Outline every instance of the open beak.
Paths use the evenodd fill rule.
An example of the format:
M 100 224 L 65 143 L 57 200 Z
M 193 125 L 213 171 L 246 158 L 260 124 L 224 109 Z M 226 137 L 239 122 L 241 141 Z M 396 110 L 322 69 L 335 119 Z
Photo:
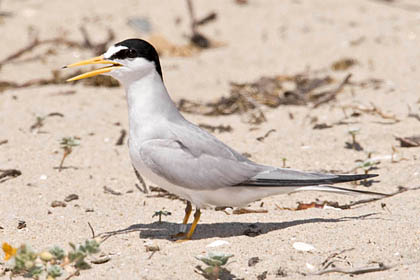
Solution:
M 68 68 L 78 66 L 96 64 L 110 64 L 112 65 L 108 66 L 91 71 L 85 73 L 74 77 L 66 80 L 68 81 L 66 82 L 74 81 L 94 76 L 112 71 L 114 69 L 121 67 L 122 65 L 118 63 L 104 59 L 103 55 L 94 58 L 78 62 L 64 66 L 63 68 Z

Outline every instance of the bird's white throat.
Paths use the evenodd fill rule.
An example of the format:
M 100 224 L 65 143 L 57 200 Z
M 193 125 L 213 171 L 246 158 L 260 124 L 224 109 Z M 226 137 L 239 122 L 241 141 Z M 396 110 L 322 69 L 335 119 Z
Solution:
M 159 135 L 153 135 L 154 131 L 161 131 L 157 129 L 152 129 L 163 122 L 173 121 L 179 119 L 184 119 L 178 111 L 175 104 L 171 99 L 162 80 L 160 75 L 155 71 L 149 71 L 151 72 L 137 80 L 123 80 L 121 81 L 125 89 L 128 107 L 130 135 L 130 138 L 134 138 L 144 140 L 151 139 Z

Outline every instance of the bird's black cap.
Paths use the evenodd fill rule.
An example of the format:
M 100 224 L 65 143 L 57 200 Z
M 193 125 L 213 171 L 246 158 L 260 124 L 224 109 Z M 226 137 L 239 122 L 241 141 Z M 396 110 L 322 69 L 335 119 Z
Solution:
M 110 59 L 119 59 L 134 58 L 139 57 L 144 58 L 155 63 L 156 70 L 163 80 L 163 77 L 161 67 L 158 54 L 154 47 L 146 41 L 141 39 L 128 39 L 115 44 L 115 46 L 124 46 L 129 49 L 124 49 L 119 51 L 110 57 Z

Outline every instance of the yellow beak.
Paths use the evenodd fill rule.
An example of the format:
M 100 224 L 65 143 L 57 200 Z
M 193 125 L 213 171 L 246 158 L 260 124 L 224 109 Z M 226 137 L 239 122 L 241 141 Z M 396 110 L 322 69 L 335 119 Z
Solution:
M 67 80 L 67 82 L 74 81 L 94 76 L 112 71 L 113 69 L 121 67 L 122 65 L 118 63 L 104 59 L 103 55 L 94 58 L 78 62 L 64 66 L 63 68 L 68 68 L 78 66 L 96 64 L 111 64 L 111 66 L 104 67 L 102 68 L 87 72 L 83 74 L 74 77 Z

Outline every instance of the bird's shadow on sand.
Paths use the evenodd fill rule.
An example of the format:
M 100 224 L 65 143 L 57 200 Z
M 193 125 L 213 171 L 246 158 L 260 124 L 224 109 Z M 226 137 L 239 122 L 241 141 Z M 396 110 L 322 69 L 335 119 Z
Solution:
M 380 219 L 372 216 L 379 214 L 377 213 L 364 214 L 366 215 L 350 217 L 344 217 L 336 219 L 332 219 L 316 218 L 297 220 L 285 222 L 267 222 L 245 223 L 240 222 L 220 223 L 213 223 L 209 224 L 203 223 L 198 224 L 192 239 L 197 240 L 218 237 L 222 238 L 238 236 L 244 236 L 242 235 L 253 237 L 277 230 L 285 229 L 291 227 L 305 224 L 320 223 L 336 223 L 356 220 L 373 219 Z M 155 222 L 150 224 L 135 224 L 123 229 L 101 233 L 100 236 L 107 238 L 111 236 L 135 232 L 139 232 L 139 237 L 145 239 L 158 239 L 175 240 L 173 236 L 179 232 L 180 224 L 169 222 Z

